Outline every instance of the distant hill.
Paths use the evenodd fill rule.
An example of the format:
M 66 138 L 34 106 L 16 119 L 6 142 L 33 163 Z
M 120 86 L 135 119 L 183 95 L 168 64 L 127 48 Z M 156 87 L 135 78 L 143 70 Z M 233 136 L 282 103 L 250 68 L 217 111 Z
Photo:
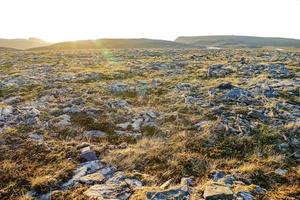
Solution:
M 4 47 L 0 47 L 0 51 L 19 51 L 17 49 Z
M 37 38 L 19 39 L 1 39 L 0 37 L 0 47 L 12 48 L 19 49 L 26 49 L 45 46 L 52 44 L 51 43 L 41 40 Z
M 33 50 L 62 50 L 83 49 L 117 49 L 138 48 L 188 48 L 192 47 L 191 45 L 179 43 L 171 41 L 162 40 L 144 39 L 100 39 L 96 40 L 86 40 L 74 41 L 57 43 L 52 45 L 43 47 L 36 48 L 30 49 Z
M 267 37 L 242 36 L 229 36 L 223 35 L 225 36 L 219 35 L 221 36 L 193 36 L 187 37 L 183 36 L 179 37 L 175 40 L 175 42 L 192 45 L 200 47 L 206 47 L 210 46 L 219 47 L 247 47 L 251 48 L 272 47 L 289 47 L 300 48 L 300 40 L 294 39 L 283 38 Z

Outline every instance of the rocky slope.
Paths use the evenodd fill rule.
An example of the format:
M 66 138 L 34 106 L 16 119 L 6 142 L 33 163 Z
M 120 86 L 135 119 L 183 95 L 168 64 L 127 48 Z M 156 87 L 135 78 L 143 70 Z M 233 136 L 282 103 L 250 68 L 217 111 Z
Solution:
M 276 51 L 265 49 L 204 50 L 188 49 L 138 49 L 120 50 L 43 51 L 0 51 L 0 199 L 180 199 L 245 199 L 297 199 L 300 195 L 299 184 L 300 170 L 299 166 L 300 158 L 300 51 L 296 49 L 287 51 Z

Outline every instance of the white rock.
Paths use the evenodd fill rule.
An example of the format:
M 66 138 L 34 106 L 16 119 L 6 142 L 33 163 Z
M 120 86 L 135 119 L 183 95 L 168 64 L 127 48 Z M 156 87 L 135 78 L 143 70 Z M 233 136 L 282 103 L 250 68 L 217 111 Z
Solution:
M 287 169 L 286 169 L 279 168 L 275 170 L 275 173 L 282 176 L 286 174 L 288 171 Z

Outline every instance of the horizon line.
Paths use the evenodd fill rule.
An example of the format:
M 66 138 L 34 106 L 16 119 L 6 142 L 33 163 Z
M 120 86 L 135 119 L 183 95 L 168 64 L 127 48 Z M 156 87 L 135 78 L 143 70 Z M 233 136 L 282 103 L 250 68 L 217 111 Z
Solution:
M 209 37 L 228 36 L 247 37 L 269 38 L 286 39 L 300 40 L 300 38 L 285 37 L 279 36 L 267 36 L 249 35 L 245 35 L 225 34 L 215 35 L 217 34 L 214 34 L 210 35 L 188 35 L 178 36 L 173 40 L 169 39 L 145 37 L 108 37 L 92 38 L 86 39 L 62 40 L 46 40 L 41 37 L 36 37 L 32 36 L 28 37 L 23 37 L 10 38 L 0 37 L 0 39 L 11 40 L 16 40 L 20 39 L 26 40 L 35 39 L 54 44 L 56 43 L 67 42 L 87 41 L 100 40 L 105 40 L 113 39 L 117 40 L 136 39 L 146 39 L 155 40 L 172 41 L 174 42 L 177 38 L 182 37 Z

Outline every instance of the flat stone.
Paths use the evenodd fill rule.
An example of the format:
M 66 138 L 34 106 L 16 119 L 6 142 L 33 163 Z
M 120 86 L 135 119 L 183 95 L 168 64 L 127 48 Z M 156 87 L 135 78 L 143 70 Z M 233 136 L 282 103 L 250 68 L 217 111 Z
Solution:
M 234 199 L 233 193 L 230 189 L 229 187 L 223 185 L 215 184 L 214 183 L 207 186 L 206 187 L 204 192 L 204 196 L 205 200 L 221 200 L 219 199 L 226 200 L 230 200 Z
M 101 174 L 103 173 L 97 172 L 90 174 L 84 176 L 80 178 L 79 177 L 79 182 L 82 183 L 90 185 L 95 184 L 99 184 L 105 182 L 106 178 L 106 177 Z
M 131 194 L 131 192 L 117 185 L 107 184 L 98 184 L 92 186 L 87 190 L 83 193 L 90 199 L 105 200 L 124 200 L 129 198 Z
M 174 188 L 176 189 L 171 189 L 163 191 L 155 192 L 146 192 L 146 199 L 149 200 L 167 200 L 171 199 L 178 200 L 188 200 L 190 197 L 190 193 L 187 191 L 180 188 Z

